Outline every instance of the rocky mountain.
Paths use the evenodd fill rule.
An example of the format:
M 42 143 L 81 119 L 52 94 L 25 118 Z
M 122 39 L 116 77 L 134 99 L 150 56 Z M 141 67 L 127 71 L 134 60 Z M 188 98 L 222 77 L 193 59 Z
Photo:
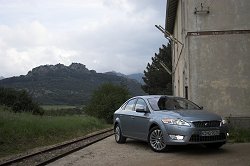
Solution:
M 0 80 L 4 79 L 4 77 L 2 76 L 0 76 Z
M 94 90 L 104 83 L 111 83 L 124 86 L 128 88 L 132 96 L 146 94 L 141 90 L 141 85 L 137 82 L 131 79 L 120 76 L 102 73 L 98 73 L 94 70 L 87 69 L 85 65 L 78 63 L 73 63 L 68 66 L 62 64 L 52 65 L 45 65 L 37 67 L 29 71 L 27 75 L 22 75 L 18 77 L 10 77 L 0 81 L 0 86 L 9 87 L 17 89 L 24 89 L 28 91 L 33 97 L 36 101 L 42 104 L 66 104 L 73 105 L 86 104 L 90 98 Z
M 144 74 L 142 73 L 136 73 L 128 75 L 123 74 L 118 72 L 112 71 L 104 73 L 106 74 L 120 76 L 131 79 L 135 80 L 139 83 L 141 84 L 145 84 L 142 78 L 143 76 L 144 78 Z

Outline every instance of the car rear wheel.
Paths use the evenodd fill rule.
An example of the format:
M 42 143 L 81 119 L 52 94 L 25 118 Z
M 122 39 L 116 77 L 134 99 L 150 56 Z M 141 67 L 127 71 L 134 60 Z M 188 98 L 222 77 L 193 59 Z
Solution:
M 166 151 L 167 147 L 166 143 L 164 141 L 163 134 L 161 130 L 158 126 L 156 126 L 152 128 L 149 133 L 148 141 L 150 146 L 153 151 L 157 152 L 161 152 Z
M 225 144 L 224 142 L 221 142 L 217 143 L 211 143 L 205 144 L 206 147 L 210 149 L 218 149 Z
M 126 137 L 123 136 L 119 125 L 117 124 L 115 127 L 115 132 L 114 130 L 115 134 L 115 139 L 117 143 L 125 143 L 126 141 Z

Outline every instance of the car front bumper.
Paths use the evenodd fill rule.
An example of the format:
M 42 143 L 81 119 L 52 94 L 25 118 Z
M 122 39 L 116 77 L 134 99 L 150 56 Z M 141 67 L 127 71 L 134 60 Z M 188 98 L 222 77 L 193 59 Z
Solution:
M 163 134 L 164 138 L 164 141 L 169 145 L 179 145 L 194 144 L 198 144 L 213 143 L 222 142 L 226 143 L 228 134 L 228 127 L 224 125 L 223 126 L 215 127 L 198 127 L 190 126 L 192 127 L 184 126 L 180 126 L 174 125 L 164 124 Z

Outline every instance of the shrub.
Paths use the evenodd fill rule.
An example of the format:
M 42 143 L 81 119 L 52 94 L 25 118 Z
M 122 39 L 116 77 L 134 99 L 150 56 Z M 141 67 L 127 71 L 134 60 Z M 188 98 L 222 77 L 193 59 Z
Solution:
M 106 120 L 108 123 L 112 123 L 113 121 L 113 114 L 121 105 L 124 102 L 130 97 L 130 95 L 127 89 L 121 86 L 108 83 L 109 84 L 104 84 L 94 92 L 89 104 L 87 106 L 85 112 L 89 115 L 102 119 Z
M 34 114 L 43 114 L 43 110 L 42 109 L 38 104 L 34 102 L 27 92 L 24 90 L 22 90 L 18 91 L 13 89 L 7 88 L 0 88 L 0 105 L 4 105 L 11 108 L 15 113 L 18 112 L 31 112 Z

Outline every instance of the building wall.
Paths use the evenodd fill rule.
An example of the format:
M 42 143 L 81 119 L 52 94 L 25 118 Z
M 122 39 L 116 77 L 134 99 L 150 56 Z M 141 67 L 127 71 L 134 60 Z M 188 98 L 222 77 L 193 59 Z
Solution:
M 185 28 L 186 32 L 203 31 L 207 31 L 226 30 L 230 30 L 249 29 L 250 27 L 250 20 L 249 22 L 250 16 L 250 1 L 248 0 L 180 0 L 185 4 L 185 8 L 187 11 L 186 15 L 187 15 L 188 24 Z M 206 1 L 206 2 L 203 7 L 209 7 L 209 14 L 194 14 L 195 8 L 201 9 L 199 4 Z
M 222 35 L 200 36 L 190 36 L 190 41 L 189 45 L 190 53 L 190 71 L 191 73 L 190 78 L 191 100 L 195 101 L 212 111 L 219 113 L 225 116 L 246 116 L 250 116 L 250 103 L 249 105 L 250 97 L 250 34 L 233 34 L 231 35 Z
M 184 82 L 183 76 L 184 66 L 185 60 L 182 55 L 183 55 L 182 45 L 172 42 L 173 54 L 173 59 L 172 57 L 173 63 L 172 61 L 173 66 L 172 70 L 174 73 L 173 77 L 174 77 L 173 81 L 174 95 L 179 96 L 184 96 L 183 92 L 184 92 L 183 86 Z M 183 13 L 182 8 L 183 7 L 181 3 L 179 3 L 178 6 L 176 20 L 174 30 L 174 35 L 179 41 L 183 43 L 183 36 L 182 32 L 183 28 L 183 22 L 182 17 Z M 180 54 L 182 50 L 182 54 L 180 55 Z M 178 57 L 180 56 L 180 58 Z
M 184 44 L 184 48 L 173 76 L 174 78 L 174 95 L 185 97 L 185 86 L 187 86 L 189 99 L 203 106 L 207 109 L 218 113 L 225 116 L 250 116 L 250 107 L 249 103 L 250 99 L 250 16 L 250 0 L 207 0 L 204 6 L 204 10 L 209 5 L 209 14 L 204 13 L 194 14 L 195 8 L 201 10 L 200 4 L 206 0 L 179 0 L 176 19 L 175 21 L 174 36 Z M 173 44 L 173 71 L 174 71 L 180 51 L 181 45 L 177 44 Z M 199 34 L 204 31 L 208 31 L 208 33 Z M 241 30 L 246 30 L 243 34 Z M 210 31 L 220 31 L 218 32 L 212 32 Z

